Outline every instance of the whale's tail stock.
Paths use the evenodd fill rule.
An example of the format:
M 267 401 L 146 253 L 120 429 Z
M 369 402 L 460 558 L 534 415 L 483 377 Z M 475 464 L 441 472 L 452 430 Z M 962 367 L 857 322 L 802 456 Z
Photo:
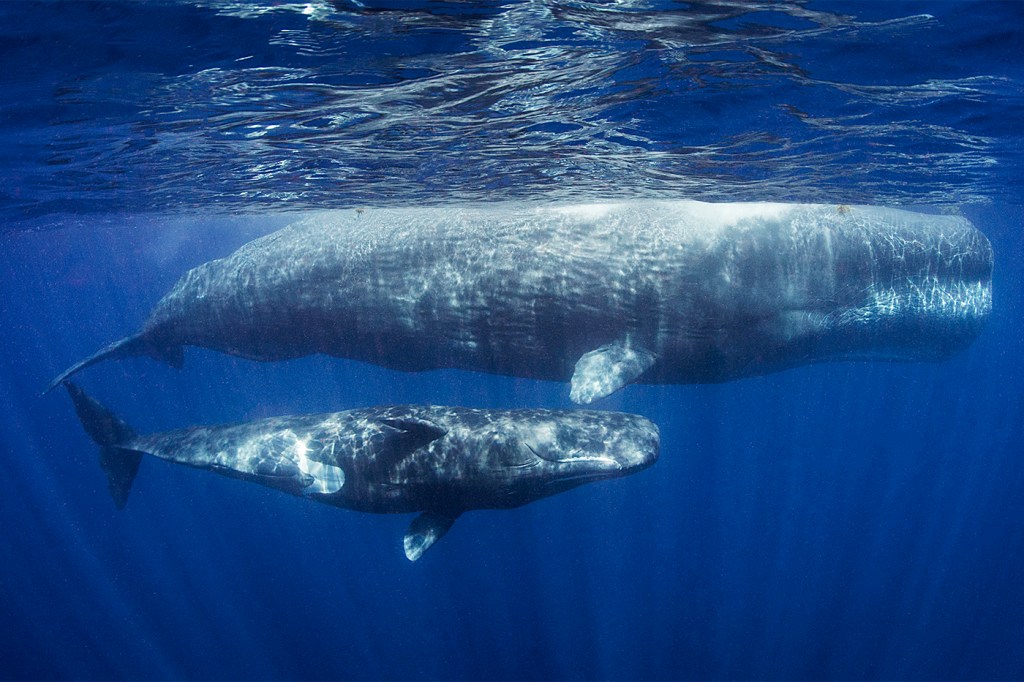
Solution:
M 147 333 L 140 332 L 112 343 L 90 356 L 71 366 L 51 381 L 41 395 L 45 395 L 81 370 L 92 365 L 105 360 L 132 357 L 144 355 L 163 361 L 175 368 L 180 368 L 183 364 L 183 354 L 181 346 L 162 347 L 154 343 Z
M 85 431 L 100 448 L 99 457 L 101 467 L 107 475 L 109 491 L 118 509 L 124 508 L 133 482 L 139 467 L 143 453 L 123 446 L 135 438 L 135 433 L 123 420 L 103 405 L 88 395 L 79 387 L 68 381 L 62 382 L 71 397 L 75 409 Z

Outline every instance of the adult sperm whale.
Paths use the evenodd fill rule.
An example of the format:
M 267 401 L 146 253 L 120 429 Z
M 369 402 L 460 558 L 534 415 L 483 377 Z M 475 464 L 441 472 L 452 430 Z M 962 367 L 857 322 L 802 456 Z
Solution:
M 591 482 L 628 475 L 654 464 L 659 454 L 659 431 L 651 421 L 636 415 L 603 411 L 491 410 L 415 405 L 366 408 L 334 413 L 276 417 L 238 424 L 198 427 L 139 436 L 119 417 L 70 382 L 64 383 L 86 432 L 100 447 L 100 462 L 107 475 L 110 493 L 119 508 L 125 504 L 143 454 L 253 482 L 335 506 L 366 512 L 387 513 L 422 512 L 410 525 L 404 539 L 405 555 L 414 561 L 447 532 L 456 518 L 466 510 L 512 508 Z
M 560 206 L 501 203 L 484 207 L 380 209 L 319 214 L 247 244 L 228 257 L 189 270 L 155 308 L 141 330 L 67 369 L 49 388 L 98 360 L 146 354 L 181 366 L 183 345 L 199 346 L 258 360 L 278 360 L 321 352 L 404 370 L 454 367 L 515 376 L 571 382 L 571 399 L 586 404 L 634 381 L 661 383 L 715 382 L 771 372 L 811 362 L 839 359 L 937 360 L 950 356 L 975 338 L 991 310 L 992 250 L 986 238 L 963 217 L 931 215 L 878 207 L 757 203 L 711 204 L 688 201 L 638 201 L 626 203 Z

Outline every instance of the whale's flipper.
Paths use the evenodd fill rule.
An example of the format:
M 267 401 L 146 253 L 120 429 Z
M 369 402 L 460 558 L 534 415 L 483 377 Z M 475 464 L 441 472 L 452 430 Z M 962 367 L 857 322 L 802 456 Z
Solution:
M 100 447 L 100 464 L 107 476 L 109 491 L 118 509 L 124 508 L 133 482 L 138 470 L 143 453 L 122 446 L 135 438 L 135 433 L 123 420 L 71 382 L 64 381 L 64 385 L 72 400 L 77 414 L 86 432 Z
M 182 347 L 178 345 L 170 347 L 162 347 L 155 344 L 145 333 L 141 332 L 110 344 L 89 357 L 71 366 L 52 381 L 44 391 L 43 395 L 48 393 L 80 370 L 107 359 L 131 357 L 142 355 L 147 355 L 155 359 L 163 361 L 177 369 L 182 368 L 184 359 Z
M 407 558 L 411 561 L 416 561 L 435 543 L 448 531 L 459 515 L 458 513 L 451 514 L 431 512 L 424 512 L 415 518 L 411 523 L 404 536 L 404 548 Z
M 570 399 L 579 404 L 586 404 L 610 394 L 635 380 L 655 363 L 656 357 L 653 353 L 625 342 L 617 342 L 602 346 L 583 355 L 577 363 L 571 381 Z

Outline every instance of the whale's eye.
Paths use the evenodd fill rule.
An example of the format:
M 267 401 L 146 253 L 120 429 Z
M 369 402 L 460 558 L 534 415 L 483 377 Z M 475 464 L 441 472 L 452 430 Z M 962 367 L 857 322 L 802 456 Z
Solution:
M 529 434 L 521 438 L 522 446 L 537 458 L 553 463 L 557 463 L 565 461 L 567 455 L 564 449 L 560 445 L 558 441 L 546 438 L 538 438 L 533 434 Z
M 527 443 L 517 442 L 513 446 L 506 449 L 504 453 L 503 464 L 507 467 L 518 469 L 526 469 L 538 466 L 542 460 Z
M 489 448 L 491 455 L 491 461 L 496 465 L 502 468 L 511 468 L 516 469 L 534 466 L 538 463 L 536 455 L 519 439 L 501 434 L 497 434 L 490 439 Z

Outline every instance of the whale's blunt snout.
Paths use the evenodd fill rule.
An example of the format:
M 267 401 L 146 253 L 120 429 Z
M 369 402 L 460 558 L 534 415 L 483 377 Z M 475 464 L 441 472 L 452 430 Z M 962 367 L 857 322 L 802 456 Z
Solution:
M 804 315 L 799 322 L 807 325 L 819 339 L 813 354 L 818 359 L 932 361 L 945 360 L 968 346 L 980 333 L 992 311 L 993 250 L 987 238 L 964 218 L 945 216 L 913 215 L 911 222 L 890 230 L 882 229 L 850 234 L 844 246 L 835 250 L 836 269 L 845 275 L 835 280 L 837 306 L 823 314 Z
M 657 461 L 660 451 L 660 434 L 657 426 L 649 420 L 639 415 L 619 413 L 598 413 L 587 435 L 590 445 L 589 450 L 595 472 L 603 477 L 614 477 L 631 474 L 651 466 Z
M 530 456 L 536 458 L 541 470 L 554 480 L 598 480 L 626 475 L 651 466 L 657 460 L 660 450 L 660 438 L 658 427 L 651 421 L 641 416 L 621 413 L 586 411 L 581 410 L 562 415 L 557 419 L 545 418 L 529 422 L 517 431 L 518 440 Z
M 629 435 L 624 440 L 619 459 L 625 474 L 648 468 L 656 462 L 660 453 L 660 433 L 658 427 L 652 422 L 640 416 L 633 416 L 634 424 L 628 429 Z

